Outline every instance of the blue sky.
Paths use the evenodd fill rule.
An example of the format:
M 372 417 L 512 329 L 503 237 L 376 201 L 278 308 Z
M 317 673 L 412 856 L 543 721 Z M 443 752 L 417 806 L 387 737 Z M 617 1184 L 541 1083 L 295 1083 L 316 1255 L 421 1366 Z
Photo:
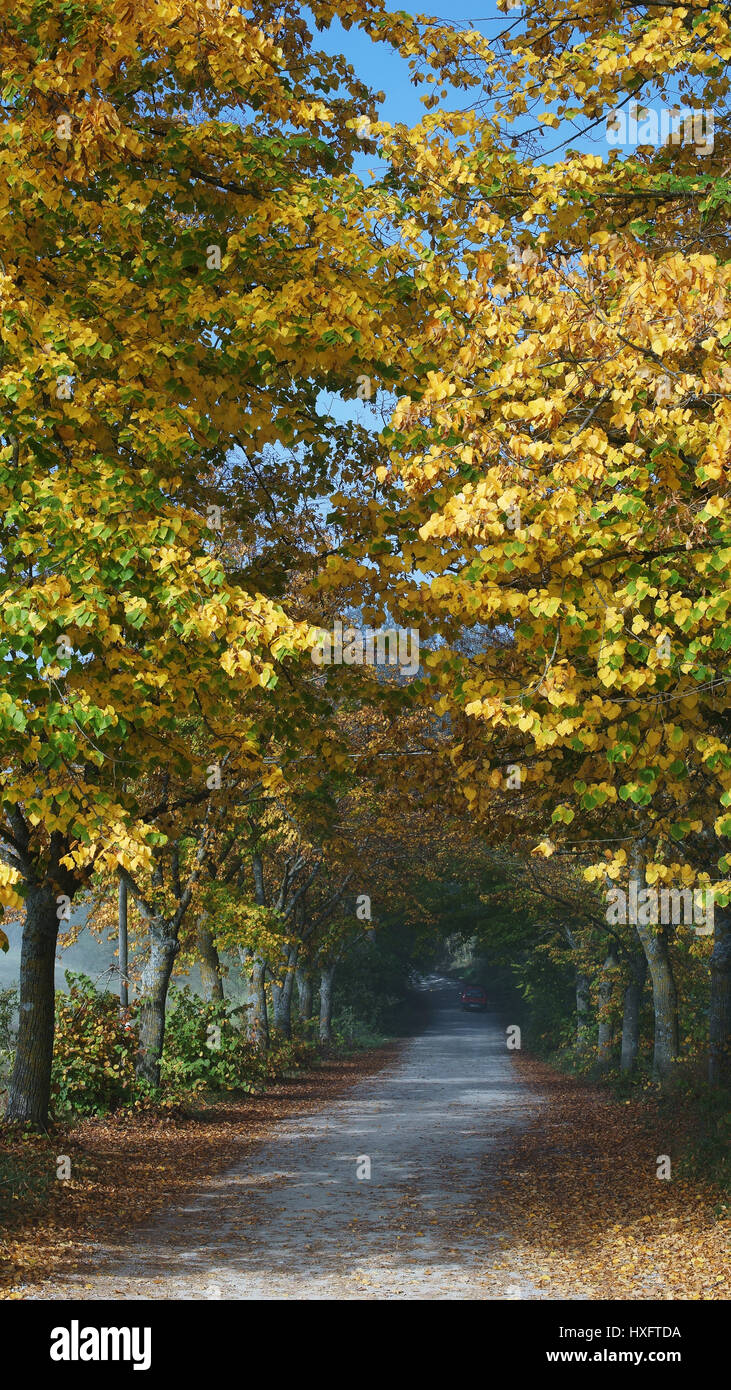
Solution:
M 315 44 L 330 52 L 342 52 L 353 65 L 358 75 L 372 87 L 385 93 L 385 100 L 382 106 L 382 118 L 391 122 L 400 121 L 415 125 L 422 117 L 425 110 L 419 98 L 431 89 L 422 83 L 417 88 L 410 82 L 407 62 L 383 43 L 375 43 L 356 27 L 346 32 L 336 20 L 329 30 L 315 35 Z M 428 3 L 415 5 L 392 0 L 391 9 L 417 15 L 433 15 L 459 28 L 477 29 L 489 38 L 516 21 L 517 11 L 509 17 L 499 11 L 492 0 L 466 0 L 457 13 L 432 11 Z M 469 92 L 455 92 L 455 103 L 460 107 L 468 104 L 471 99 Z
M 419 97 L 435 89 L 422 83 L 416 88 L 410 80 L 407 62 L 383 43 L 375 43 L 356 26 L 346 32 L 337 19 L 326 32 L 318 33 L 313 27 L 314 45 L 332 53 L 342 52 L 351 63 L 358 75 L 375 90 L 384 92 L 380 118 L 392 122 L 418 123 L 426 111 Z M 463 0 L 458 11 L 432 11 L 428 2 L 414 5 L 391 0 L 389 8 L 415 15 L 432 15 L 458 28 L 477 29 L 490 40 L 509 28 L 517 28 L 526 3 L 518 3 L 510 14 L 498 10 L 494 0 Z M 540 142 L 550 163 L 561 159 L 567 147 L 608 157 L 610 149 L 603 120 L 584 137 L 577 134 L 587 123 L 583 117 L 576 122 L 564 122 L 555 130 L 547 128 Z M 453 91 L 442 104 L 448 109 L 459 109 L 472 105 L 479 88 Z M 516 130 L 535 127 L 535 116 L 531 115 L 516 123 Z M 625 149 L 626 154 L 633 154 L 637 136 Z M 620 102 L 626 98 L 626 91 L 617 94 Z M 650 107 L 656 107 L 656 102 L 649 100 Z

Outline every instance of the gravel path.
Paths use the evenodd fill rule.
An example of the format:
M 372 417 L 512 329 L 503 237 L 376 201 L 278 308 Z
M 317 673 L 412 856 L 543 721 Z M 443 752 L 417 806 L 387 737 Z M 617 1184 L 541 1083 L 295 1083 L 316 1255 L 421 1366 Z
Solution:
M 395 1064 L 360 1083 L 329 1110 L 285 1120 L 245 1162 L 212 1180 L 190 1205 L 172 1207 L 120 1247 L 96 1247 L 86 1269 L 38 1291 L 38 1298 L 154 1299 L 545 1298 L 511 1263 L 497 1281 L 484 1273 L 502 1234 L 498 1190 L 490 1186 L 496 1158 L 539 1099 L 517 1082 L 503 1032 L 490 1015 L 460 1011 L 454 986 L 435 977 L 425 983 L 435 1005 L 427 1031 L 408 1042 Z M 370 1159 L 370 1178 L 356 1175 L 366 1170 Z

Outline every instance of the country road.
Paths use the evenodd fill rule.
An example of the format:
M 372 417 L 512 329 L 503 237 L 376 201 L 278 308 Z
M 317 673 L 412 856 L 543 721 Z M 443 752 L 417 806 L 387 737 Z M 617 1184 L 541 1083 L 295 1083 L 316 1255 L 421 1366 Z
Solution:
M 188 1205 L 171 1207 L 118 1248 L 95 1246 L 84 1270 L 38 1289 L 35 1298 L 138 1299 L 546 1298 L 548 1292 L 534 1288 L 518 1268 L 506 1270 L 490 1277 L 486 1268 L 504 1236 L 498 1186 L 492 1187 L 497 1158 L 540 1100 L 519 1081 L 501 1028 L 492 1015 L 460 1011 L 454 986 L 435 976 L 425 983 L 434 1005 L 426 1031 L 407 1042 L 394 1063 L 353 1088 L 329 1109 L 286 1120 L 239 1165 L 212 1179 Z M 370 1159 L 370 1178 L 357 1176 L 358 1160 Z

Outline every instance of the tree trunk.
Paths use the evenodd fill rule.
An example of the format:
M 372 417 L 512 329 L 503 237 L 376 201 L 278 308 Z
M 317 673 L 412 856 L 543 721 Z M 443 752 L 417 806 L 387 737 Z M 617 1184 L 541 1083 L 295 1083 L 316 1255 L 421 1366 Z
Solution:
M 221 975 L 220 961 L 211 930 L 207 923 L 205 914 L 201 914 L 196 924 L 196 941 L 199 957 L 199 965 L 203 998 L 207 1001 L 223 1001 L 224 993 Z
M 250 989 L 249 1037 L 254 1049 L 262 1054 L 269 1048 L 269 1031 L 267 1013 L 266 988 L 266 962 L 259 952 L 255 951 L 252 956 L 252 967 Z M 255 900 L 259 906 L 267 906 L 263 864 L 260 853 L 256 850 L 252 855 L 252 865 L 255 893 Z
M 239 965 L 243 980 L 243 992 L 246 1011 L 245 1016 L 242 1020 L 242 1024 L 248 1035 L 250 1031 L 250 1022 L 252 1004 L 251 969 L 251 952 L 247 948 L 239 947 L 238 951 Z
M 26 910 L 21 950 L 19 1024 L 14 1064 L 5 1119 L 45 1129 L 48 1123 L 54 1031 L 55 991 L 55 958 L 59 926 L 55 890 L 49 883 L 29 885 L 25 901 Z
M 335 969 L 334 965 L 322 966 L 320 984 L 320 1004 L 319 1037 L 321 1043 L 328 1044 L 332 1041 L 332 988 Z
M 599 984 L 598 1033 L 598 1044 L 597 1059 L 599 1068 L 603 1073 L 611 1068 L 613 1045 L 613 1022 L 611 1014 L 612 999 L 618 964 L 615 943 L 611 942 L 603 967 Z
M 577 1016 L 576 1051 L 579 1056 L 583 1056 L 588 1052 L 590 1045 L 591 991 L 589 978 L 585 973 L 576 970 L 576 1012 Z
M 308 968 L 298 967 L 296 971 L 296 979 L 298 994 L 298 1011 L 300 1021 L 307 1022 L 312 1018 L 313 1010 L 313 987 L 312 976 Z
M 731 907 L 716 907 L 714 917 L 714 945 L 710 961 L 709 1046 L 709 1083 L 715 1086 L 731 1086 Z
M 284 989 L 284 1007 L 287 1033 L 287 1037 L 291 1037 L 291 1017 L 292 1001 L 294 992 L 295 976 L 295 961 L 292 959 L 285 982 Z
M 672 1074 L 679 1052 L 679 1035 L 677 991 L 670 957 L 668 928 L 655 923 L 641 924 L 638 920 L 636 928 L 646 958 L 652 984 L 654 1017 L 654 1041 L 653 1072 L 658 1079 L 665 1080 Z M 630 886 L 635 882 L 638 896 L 644 887 L 644 869 L 641 854 L 637 849 L 630 872 Z
M 273 1024 L 275 1033 L 283 1037 L 291 1038 L 291 1009 L 297 952 L 297 948 L 293 947 L 288 954 L 283 982 L 281 986 L 273 982 L 272 986 L 273 1004 Z
M 633 951 L 630 958 L 630 977 L 624 993 L 624 1000 L 620 1068 L 622 1072 L 631 1072 L 636 1064 L 639 1050 L 640 1032 L 640 1019 L 642 1000 L 647 973 L 647 963 L 644 951 Z
M 269 1036 L 265 982 L 266 962 L 259 953 L 255 952 L 252 959 L 251 987 L 250 1040 L 256 1052 L 265 1052 L 269 1045 Z
M 128 894 L 127 883 L 120 877 L 118 883 L 118 943 L 120 1012 L 125 1012 L 129 1005 L 128 982 Z
M 271 986 L 272 1002 L 272 1030 L 274 1034 L 284 1034 L 284 1022 L 283 1009 L 284 981 L 286 978 L 286 970 L 281 985 L 276 978 L 272 978 Z
M 652 981 L 654 1016 L 654 1046 L 653 1069 L 657 1077 L 664 1080 L 671 1074 L 679 1053 L 679 1037 L 677 992 L 669 952 L 667 928 L 657 928 L 653 925 L 637 927 L 643 944 Z
M 139 1015 L 139 1048 L 136 1067 L 138 1077 L 155 1087 L 160 1085 L 160 1067 L 164 1040 L 166 1003 L 169 984 L 175 958 L 180 946 L 167 921 L 157 921 L 149 924 L 149 954 L 141 977 L 141 1003 Z
M 267 905 L 263 863 L 260 852 L 256 851 L 252 855 L 252 869 L 254 881 L 255 899 L 258 905 L 263 906 Z

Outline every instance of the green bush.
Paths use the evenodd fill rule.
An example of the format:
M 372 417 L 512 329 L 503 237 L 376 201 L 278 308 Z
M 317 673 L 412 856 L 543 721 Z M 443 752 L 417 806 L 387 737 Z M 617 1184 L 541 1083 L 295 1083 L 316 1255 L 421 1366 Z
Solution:
M 272 1038 L 270 1048 L 265 1056 L 254 1050 L 246 1035 L 246 1005 L 232 1006 L 225 1001 L 202 1001 L 187 986 L 180 990 L 172 990 L 167 1016 L 161 1080 L 165 1092 L 181 1098 L 206 1091 L 217 1092 L 261 1092 L 268 1083 L 311 1064 L 316 1052 L 315 1046 L 300 1035 L 289 1039 Z
M 275 1081 L 281 1077 L 296 1074 L 301 1070 L 316 1065 L 319 1049 L 316 1043 L 301 1032 L 296 1032 L 290 1039 L 272 1037 L 266 1061 L 266 1077 L 268 1081 Z
M 369 1022 L 362 1019 L 353 1006 L 347 1005 L 340 1009 L 333 1021 L 333 1035 L 336 1046 L 354 1050 L 382 1046 L 387 1040 L 387 1034 L 377 1029 Z
M 180 990 L 172 989 L 167 1017 L 161 1073 L 162 1086 L 176 1094 L 191 1094 L 203 1091 L 257 1091 L 263 1087 L 267 1078 L 267 1063 L 249 1044 L 242 1021 L 247 1005 L 231 1006 L 225 1001 L 202 1001 L 187 986 Z
M 134 1056 L 137 1043 L 135 1030 L 130 1023 L 119 1019 L 119 997 L 107 991 L 98 992 L 92 980 L 84 974 L 67 971 L 65 975 L 69 994 L 58 993 L 56 1001 L 56 1030 L 52 1076 L 52 1108 L 57 1115 L 72 1112 L 85 1115 L 112 1110 L 130 1102 L 135 1094 Z
M 18 991 L 13 987 L 0 990 L 0 1090 L 4 1085 L 5 1081 L 12 1068 L 14 1053 L 15 1039 L 14 1020 L 18 1005 Z
M 245 1027 L 246 1005 L 233 1006 L 225 1001 L 204 1002 L 188 988 L 172 989 L 167 1013 L 160 1088 L 152 1089 L 134 1076 L 138 1033 L 132 1019 L 120 1019 L 118 997 L 108 991 L 98 992 L 92 980 L 82 973 L 66 972 L 68 993 L 57 995 L 55 1048 L 52 1072 L 52 1110 L 57 1116 L 103 1113 L 125 1106 L 179 1106 L 200 1093 L 262 1092 L 271 1083 L 315 1064 L 318 1046 L 300 1033 L 289 1039 L 273 1037 L 266 1055 L 257 1053 L 248 1040 Z M 12 1021 L 16 1006 L 16 991 L 8 990 L 0 992 L 0 1068 L 6 1052 L 12 1058 Z

